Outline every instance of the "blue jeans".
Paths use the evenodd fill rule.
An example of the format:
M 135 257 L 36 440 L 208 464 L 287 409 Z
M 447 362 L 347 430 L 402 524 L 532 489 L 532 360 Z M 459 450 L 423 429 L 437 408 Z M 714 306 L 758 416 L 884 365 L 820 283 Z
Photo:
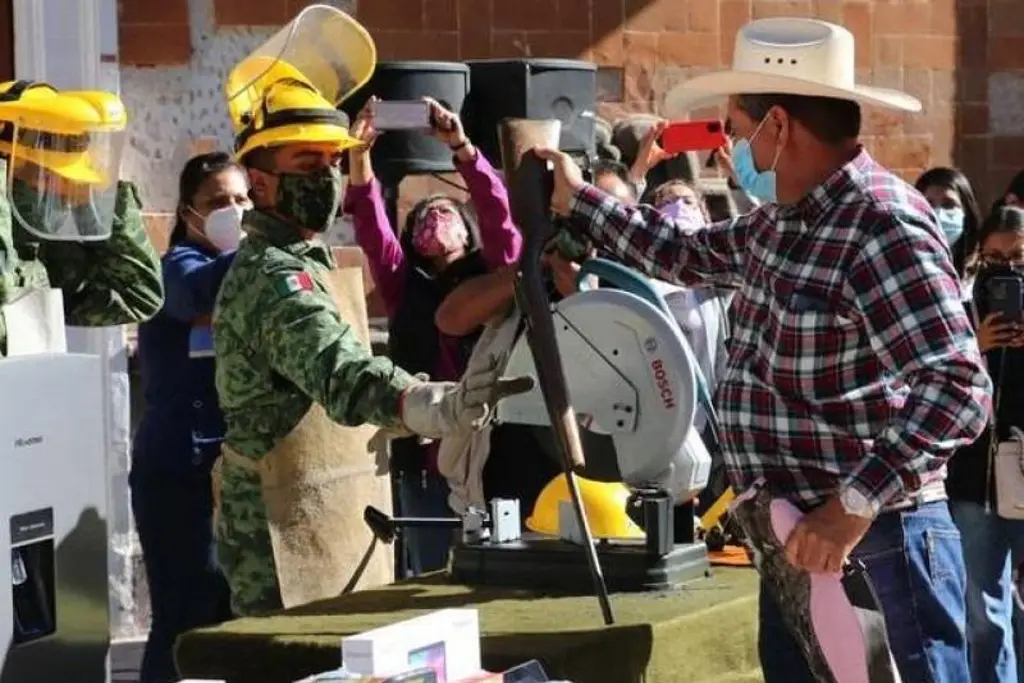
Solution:
M 1024 561 L 1024 521 L 1005 520 L 976 503 L 955 500 L 951 505 L 954 519 L 961 533 L 967 570 L 967 627 L 973 683 L 1017 683 L 1024 680 L 1024 649 L 1021 644 L 1024 633 L 1024 619 L 1014 604 L 1011 591 L 1012 570 Z M 1017 632 L 1015 648 L 1014 624 Z
M 179 473 L 143 472 L 134 469 L 130 474 L 131 502 L 146 571 L 151 603 L 151 626 L 141 664 L 140 683 L 173 683 L 179 680 L 173 661 L 173 647 L 177 637 L 190 630 L 232 619 L 229 587 L 217 561 L 213 528 L 211 479 L 207 472 L 199 470 Z
M 399 485 L 399 508 L 401 516 L 412 517 L 440 517 L 449 518 L 455 516 L 448 504 L 449 487 L 445 478 L 437 473 L 419 473 L 414 471 L 401 473 Z M 443 569 L 447 567 L 454 532 L 451 528 L 403 528 L 405 560 L 411 576 Z
M 965 632 L 965 570 L 960 536 L 945 502 L 936 502 L 903 512 L 886 513 L 879 516 L 853 554 L 867 569 L 882 608 L 891 648 L 902 679 L 908 683 L 966 683 L 970 680 Z M 814 683 L 805 660 L 784 622 L 776 603 L 766 592 L 762 583 L 759 625 L 759 651 L 765 683 Z

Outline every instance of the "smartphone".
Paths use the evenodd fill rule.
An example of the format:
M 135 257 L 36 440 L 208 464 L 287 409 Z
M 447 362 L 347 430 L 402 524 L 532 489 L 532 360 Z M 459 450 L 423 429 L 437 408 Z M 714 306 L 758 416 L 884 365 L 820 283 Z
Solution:
M 988 296 L 987 301 L 990 312 L 999 313 L 1002 318 L 1009 321 L 1018 321 L 1024 318 L 1024 281 L 1016 277 L 993 277 L 987 283 L 986 287 Z
M 431 128 L 431 113 L 429 104 L 422 101 L 379 101 L 374 108 L 374 128 L 381 131 L 402 131 L 427 130 Z
M 684 152 L 714 150 L 726 144 L 727 141 L 724 126 L 720 120 L 702 120 L 696 121 L 675 122 L 668 125 L 662 134 L 660 143 L 665 152 L 669 154 L 678 154 Z

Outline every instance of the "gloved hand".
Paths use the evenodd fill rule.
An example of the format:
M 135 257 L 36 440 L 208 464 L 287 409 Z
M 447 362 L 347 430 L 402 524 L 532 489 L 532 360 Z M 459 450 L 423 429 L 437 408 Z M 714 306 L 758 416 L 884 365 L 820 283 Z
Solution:
M 403 392 L 401 402 L 401 419 L 405 427 L 411 432 L 427 438 L 438 439 L 452 433 L 469 429 L 478 430 L 487 424 L 498 401 L 510 396 L 530 391 L 534 385 L 533 379 L 527 376 L 507 378 L 501 376 L 505 364 L 500 358 L 492 358 L 488 364 L 476 371 L 467 373 L 460 382 L 423 382 L 412 385 Z

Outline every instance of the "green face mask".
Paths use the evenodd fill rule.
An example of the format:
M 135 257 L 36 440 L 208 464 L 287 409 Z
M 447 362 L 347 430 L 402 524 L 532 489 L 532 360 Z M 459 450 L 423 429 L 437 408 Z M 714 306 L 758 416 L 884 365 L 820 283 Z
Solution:
M 279 173 L 276 203 L 276 211 L 303 228 L 315 232 L 323 232 L 328 229 L 334 220 L 341 203 L 342 178 L 340 169 L 331 166 L 307 174 Z

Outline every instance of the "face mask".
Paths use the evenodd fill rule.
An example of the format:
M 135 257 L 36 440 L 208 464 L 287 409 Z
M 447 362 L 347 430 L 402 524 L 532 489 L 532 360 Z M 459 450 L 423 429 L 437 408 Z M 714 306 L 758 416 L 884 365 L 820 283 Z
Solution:
M 203 232 L 210 243 L 220 252 L 227 252 L 237 249 L 243 234 L 241 225 L 244 209 L 240 206 L 233 204 L 214 210 L 205 217 Z
M 680 198 L 678 198 L 662 204 L 659 208 L 661 212 L 678 222 L 693 228 L 697 228 L 704 227 L 705 221 L 703 214 L 698 207 L 691 204 Z
M 334 221 L 341 201 L 342 177 L 339 168 L 331 166 L 306 174 L 278 173 L 278 186 L 275 210 L 291 220 L 300 227 L 318 233 L 326 231 Z
M 751 144 L 759 133 L 767 118 L 764 118 L 749 139 L 742 139 L 735 144 L 732 155 L 736 178 L 741 187 L 754 197 L 764 202 L 776 203 L 776 177 L 775 169 L 781 149 L 776 152 L 776 157 L 770 169 L 766 171 L 758 171 L 753 155 Z
M 963 208 L 956 207 L 954 208 L 940 208 L 936 209 L 936 214 L 943 232 L 949 245 L 952 246 L 959 240 L 963 232 L 963 226 L 965 215 Z
M 450 211 L 437 209 L 428 209 L 420 224 L 416 227 L 413 239 L 413 246 L 423 257 L 434 258 L 455 252 L 465 247 L 468 240 L 468 232 L 463 222 L 459 216 Z

